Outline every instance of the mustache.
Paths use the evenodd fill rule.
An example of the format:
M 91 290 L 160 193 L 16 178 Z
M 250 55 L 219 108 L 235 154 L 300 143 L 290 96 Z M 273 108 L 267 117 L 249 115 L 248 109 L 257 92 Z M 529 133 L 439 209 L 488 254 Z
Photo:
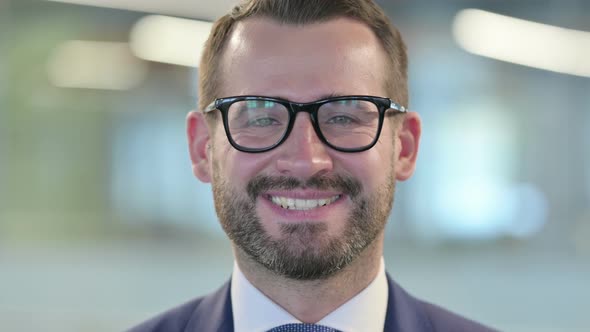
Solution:
M 314 176 L 304 181 L 294 177 L 281 176 L 273 177 L 265 175 L 257 175 L 249 181 L 246 188 L 248 195 L 253 201 L 263 192 L 271 190 L 286 190 L 305 189 L 328 190 L 335 190 L 354 198 L 360 194 L 362 190 L 362 184 L 356 179 L 352 177 L 339 175 L 327 176 Z

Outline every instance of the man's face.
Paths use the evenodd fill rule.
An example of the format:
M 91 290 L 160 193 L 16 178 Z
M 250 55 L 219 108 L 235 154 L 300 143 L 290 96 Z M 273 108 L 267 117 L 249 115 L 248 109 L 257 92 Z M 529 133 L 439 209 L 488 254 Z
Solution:
M 295 279 L 317 279 L 332 275 L 350 263 L 373 241 L 382 239 L 383 230 L 393 202 L 395 180 L 408 178 L 412 172 L 415 152 L 408 157 L 407 140 L 412 138 L 404 124 L 396 131 L 386 119 L 379 141 L 371 150 L 355 153 L 338 152 L 324 145 L 317 136 L 307 113 L 298 114 L 291 134 L 283 144 L 268 152 L 251 154 L 234 150 L 225 136 L 220 116 L 215 128 L 207 127 L 201 114 L 192 113 L 188 121 L 189 141 L 194 172 L 201 180 L 212 182 L 216 209 L 222 226 L 237 248 L 271 271 Z M 385 54 L 369 27 L 351 19 L 338 19 L 303 26 L 283 25 L 269 19 L 256 18 L 243 21 L 235 27 L 221 60 L 222 75 L 221 96 L 256 95 L 282 98 L 297 102 L 309 102 L 335 95 L 365 95 L 386 96 L 384 80 L 387 73 Z

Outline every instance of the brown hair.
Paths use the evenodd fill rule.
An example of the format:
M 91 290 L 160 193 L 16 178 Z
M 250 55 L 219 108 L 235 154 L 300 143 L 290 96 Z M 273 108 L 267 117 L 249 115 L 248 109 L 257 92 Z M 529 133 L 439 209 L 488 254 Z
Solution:
M 385 87 L 389 94 L 390 98 L 407 107 L 408 103 L 407 72 L 407 59 L 406 48 L 400 33 L 391 23 L 381 8 L 376 5 L 373 0 L 244 0 L 229 13 L 218 19 L 214 24 L 212 30 L 204 48 L 199 70 L 199 108 L 203 109 L 215 99 L 219 98 L 220 74 L 220 56 L 236 22 L 240 21 L 249 17 L 267 17 L 273 19 L 282 24 L 302 25 L 326 21 L 339 17 L 346 17 L 358 20 L 369 26 L 376 35 L 387 55 L 390 75 L 386 75 Z

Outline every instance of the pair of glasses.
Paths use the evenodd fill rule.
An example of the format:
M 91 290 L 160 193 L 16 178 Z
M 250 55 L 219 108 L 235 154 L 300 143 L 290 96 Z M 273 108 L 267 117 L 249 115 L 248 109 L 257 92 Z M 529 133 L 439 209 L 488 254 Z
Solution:
M 386 111 L 392 110 L 391 114 L 399 114 L 407 112 L 406 108 L 388 98 L 369 96 L 342 96 L 324 99 L 308 103 L 296 103 L 284 99 L 259 96 L 236 96 L 217 99 L 204 109 L 203 114 L 218 110 L 222 113 L 223 123 L 227 137 L 231 145 L 239 151 L 253 153 L 265 152 L 275 148 L 284 142 L 288 137 L 293 127 L 297 114 L 301 112 L 309 113 L 312 124 L 319 139 L 332 149 L 343 152 L 359 152 L 367 150 L 375 145 L 381 132 Z

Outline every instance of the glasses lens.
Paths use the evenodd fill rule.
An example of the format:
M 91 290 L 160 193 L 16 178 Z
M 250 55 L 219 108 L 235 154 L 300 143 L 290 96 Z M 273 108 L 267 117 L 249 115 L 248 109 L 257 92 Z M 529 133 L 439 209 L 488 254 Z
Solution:
M 228 125 L 230 134 L 235 143 L 245 148 L 256 149 L 261 149 L 269 147 L 279 142 L 284 135 L 287 129 L 289 120 L 289 112 L 285 106 L 270 100 L 245 100 L 233 103 L 230 107 L 228 113 Z
M 318 121 L 321 132 L 327 141 L 334 146 L 339 148 L 352 149 L 361 148 L 370 145 L 376 137 L 379 125 L 379 112 L 377 107 L 374 103 L 367 101 L 350 99 L 352 100 L 339 100 L 323 104 L 318 111 Z

